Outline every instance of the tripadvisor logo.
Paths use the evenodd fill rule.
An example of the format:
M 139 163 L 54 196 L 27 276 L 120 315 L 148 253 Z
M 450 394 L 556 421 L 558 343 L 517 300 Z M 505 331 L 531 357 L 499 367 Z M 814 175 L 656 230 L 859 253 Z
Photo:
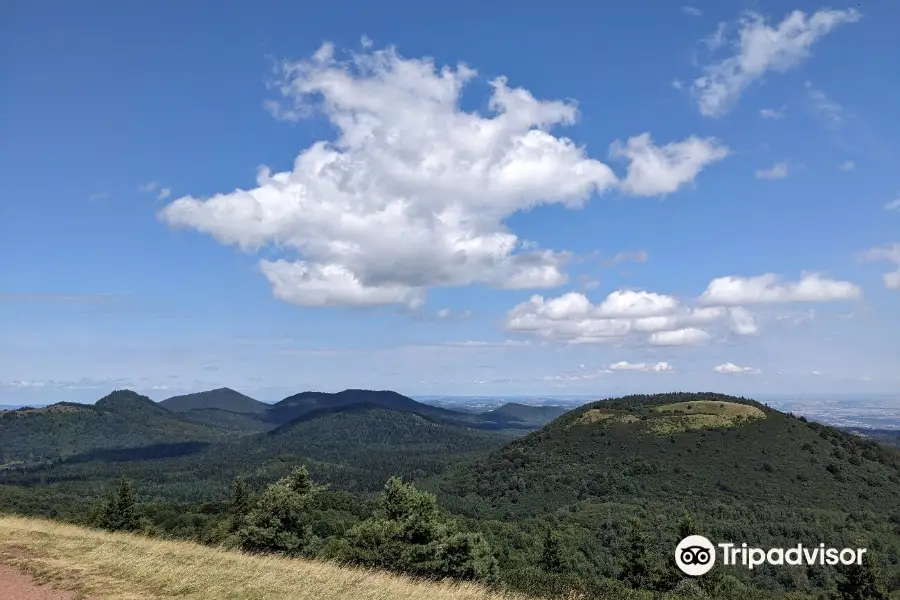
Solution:
M 675 549 L 675 561 L 680 570 L 689 576 L 699 576 L 708 572 L 716 563 L 716 547 L 718 547 L 722 565 L 730 566 L 743 566 L 751 570 L 758 566 L 765 564 L 778 566 L 785 565 L 861 565 L 863 556 L 867 550 L 863 548 L 826 548 L 824 542 L 814 547 L 806 547 L 800 544 L 790 548 L 772 548 L 767 550 L 751 547 L 746 544 L 722 543 L 715 545 L 704 536 L 692 535 L 681 540 Z

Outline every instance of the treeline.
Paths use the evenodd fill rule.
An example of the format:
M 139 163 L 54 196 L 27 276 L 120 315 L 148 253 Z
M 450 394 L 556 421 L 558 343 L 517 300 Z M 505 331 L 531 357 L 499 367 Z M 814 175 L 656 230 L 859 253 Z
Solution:
M 609 552 L 618 552 L 622 567 L 609 578 L 584 578 L 573 562 L 565 532 L 549 526 L 532 532 L 529 541 L 537 551 L 537 560 L 524 569 L 503 564 L 511 541 L 474 529 L 471 522 L 451 517 L 438 504 L 436 496 L 396 477 L 390 478 L 372 502 L 341 492 L 333 492 L 313 481 L 305 465 L 256 492 L 243 477 L 235 479 L 228 500 L 197 506 L 193 517 L 203 515 L 201 527 L 192 535 L 197 541 L 252 553 L 274 553 L 379 569 L 425 578 L 478 581 L 484 585 L 546 597 L 677 600 L 691 598 L 762 600 L 777 598 L 833 600 L 889 600 L 880 565 L 870 552 L 862 566 L 839 569 L 830 587 L 815 594 L 774 594 L 752 588 L 718 568 L 699 578 L 686 577 L 676 568 L 673 558 L 657 552 L 639 520 L 631 520 L 620 544 Z M 141 503 L 131 481 L 122 478 L 115 491 L 95 507 L 83 522 L 112 531 L 126 531 L 152 536 L 182 537 L 172 512 Z M 701 533 L 690 514 L 684 514 L 678 523 L 678 537 Z

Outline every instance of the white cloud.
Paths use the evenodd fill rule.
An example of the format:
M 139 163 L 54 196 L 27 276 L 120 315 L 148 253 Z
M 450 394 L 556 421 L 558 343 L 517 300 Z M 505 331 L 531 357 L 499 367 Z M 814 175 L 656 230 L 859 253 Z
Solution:
M 788 165 L 784 162 L 779 162 L 769 169 L 756 170 L 755 175 L 757 178 L 764 179 L 778 179 L 788 177 Z
M 693 327 L 669 331 L 663 331 L 652 334 L 649 339 L 649 343 L 653 345 L 669 346 L 695 345 L 707 342 L 711 339 L 711 335 L 705 330 Z
M 766 303 L 801 302 L 816 302 L 850 300 L 860 298 L 862 293 L 858 286 L 850 282 L 827 279 L 816 273 L 804 273 L 799 281 L 781 283 L 777 275 L 770 273 L 754 277 L 727 276 L 714 279 L 700 297 L 700 303 L 717 306 L 731 306 Z
M 617 140 L 610 145 L 610 157 L 615 158 L 627 158 L 630 162 L 626 177 L 621 183 L 621 188 L 627 193 L 639 196 L 665 195 L 674 192 L 686 183 L 691 183 L 703 168 L 726 157 L 729 153 L 729 149 L 714 138 L 700 138 L 692 136 L 681 142 L 673 142 L 661 147 L 654 145 L 648 132 L 629 139 L 624 145 Z
M 737 335 L 744 336 L 757 334 L 759 329 L 753 315 L 747 310 L 741 307 L 734 307 L 729 310 L 730 323 L 731 331 Z
M 138 186 L 138 190 L 141 192 L 148 193 L 153 191 L 157 188 L 159 184 L 155 181 L 148 181 L 150 182 L 143 183 Z
M 676 79 L 671 82 L 672 87 L 675 89 L 681 91 L 684 87 L 684 82 L 678 79 Z
M 848 116 L 845 108 L 839 103 L 831 99 L 822 91 L 813 87 L 811 82 L 807 81 L 804 85 L 807 90 L 808 105 L 816 115 L 828 125 L 834 127 L 840 126 L 846 121 Z
M 712 369 L 717 373 L 724 374 L 758 374 L 762 372 L 758 369 L 749 367 L 742 367 L 730 362 L 728 362 L 716 366 Z
M 508 310 L 505 326 L 508 331 L 533 335 L 547 340 L 577 344 L 602 343 L 626 339 L 637 340 L 654 345 L 689 345 L 710 341 L 713 335 L 706 329 L 714 326 L 724 333 L 730 330 L 732 335 L 747 336 L 758 334 L 760 330 L 756 317 L 744 306 L 765 303 L 819 302 L 857 299 L 861 297 L 861 289 L 853 283 L 826 279 L 816 273 L 803 273 L 799 282 L 782 282 L 774 273 L 748 278 L 732 276 L 713 279 L 693 306 L 683 304 L 672 296 L 647 291 L 619 290 L 612 292 L 596 304 L 582 293 L 570 292 L 554 298 L 536 295 Z M 814 314 L 810 311 L 802 316 L 804 320 L 811 320 Z
M 894 211 L 900 211 L 900 196 L 898 198 L 892 201 L 885 204 L 884 207 L 885 210 Z
M 816 317 L 816 311 L 813 309 L 807 309 L 807 310 L 778 315 L 776 318 L 778 321 L 783 322 L 793 327 L 797 327 L 806 323 L 814 321 Z
M 629 371 L 652 372 L 662 373 L 663 372 L 674 372 L 674 367 L 667 362 L 658 362 L 654 364 L 646 363 L 630 363 L 626 361 L 621 361 L 612 364 L 607 367 L 608 370 L 615 371 Z
M 678 345 L 672 341 L 682 336 L 696 341 L 699 337 L 694 330 L 683 333 L 688 329 L 704 326 L 724 319 L 728 314 L 725 309 L 717 307 L 694 308 L 681 306 L 674 297 L 643 291 L 618 290 L 611 293 L 600 303 L 594 304 L 584 294 L 572 292 L 549 300 L 537 294 L 507 312 L 506 329 L 514 332 L 531 334 L 550 340 L 579 344 L 608 342 L 628 337 L 639 337 L 666 332 L 673 334 L 645 338 L 649 343 L 660 345 Z
M 808 57 L 813 44 L 840 24 L 858 21 L 860 15 L 856 10 L 821 10 L 809 16 L 797 9 L 788 15 L 776 26 L 769 26 L 760 14 L 747 13 L 739 22 L 737 39 L 733 41 L 738 51 L 733 55 L 705 67 L 703 75 L 694 81 L 692 88 L 697 98 L 699 110 L 704 116 L 719 117 L 727 113 L 747 88 L 770 71 L 785 72 L 796 67 Z
M 436 311 L 435 316 L 440 320 L 458 320 L 467 318 L 471 316 L 471 311 L 467 310 L 455 310 L 447 308 L 443 308 Z
M 294 119 L 318 112 L 330 120 L 338 134 L 335 142 L 319 141 L 302 151 L 289 171 L 274 173 L 262 167 L 255 188 L 214 195 L 210 198 L 180 197 L 165 207 L 159 216 L 171 226 L 195 229 L 248 252 L 267 246 L 300 254 L 300 259 L 262 259 L 259 265 L 278 298 L 302 306 L 402 304 L 421 307 L 427 288 L 480 284 L 509 289 L 550 289 L 569 280 L 563 269 L 571 255 L 538 248 L 509 231 L 504 222 L 513 214 L 545 203 L 579 207 L 592 196 L 617 187 L 618 181 L 613 171 L 572 140 L 550 133 L 553 127 L 575 123 L 578 112 L 573 102 L 536 99 L 527 89 L 509 87 L 504 76 L 492 79 L 488 116 L 459 108 L 461 90 L 477 73 L 463 64 L 438 69 L 430 59 L 404 59 L 392 48 L 354 53 L 348 61 L 337 60 L 333 46 L 325 44 L 310 60 L 281 63 L 274 86 L 284 99 L 268 106 L 282 117 Z M 666 194 L 691 181 L 705 165 L 724 156 L 724 150 L 710 141 L 693 138 L 656 148 L 646 133 L 613 145 L 632 161 L 621 190 L 636 195 Z
M 90 201 L 96 201 L 103 200 L 109 198 L 110 194 L 107 192 L 98 192 L 100 193 L 95 193 L 90 195 L 89 198 Z
M 848 160 L 841 164 L 838 168 L 842 171 L 850 171 L 854 169 L 855 165 L 854 161 Z M 900 206 L 900 200 L 898 200 L 898 206 Z
M 702 10 L 698 8 L 691 6 L 682 6 L 681 11 L 689 16 L 696 17 L 700 17 L 704 14 Z
M 771 119 L 776 120 L 780 119 L 784 117 L 784 110 L 780 109 L 762 108 L 759 112 L 761 118 L 766 119 Z
M 172 192 L 170 188 L 162 188 L 159 192 L 157 196 L 157 200 L 160 201 L 164 200 L 170 197 Z
M 874 261 L 885 261 L 894 263 L 897 269 L 883 275 L 884 284 L 887 289 L 896 290 L 900 289 L 900 243 L 896 243 L 892 245 L 868 250 L 861 255 L 861 260 Z

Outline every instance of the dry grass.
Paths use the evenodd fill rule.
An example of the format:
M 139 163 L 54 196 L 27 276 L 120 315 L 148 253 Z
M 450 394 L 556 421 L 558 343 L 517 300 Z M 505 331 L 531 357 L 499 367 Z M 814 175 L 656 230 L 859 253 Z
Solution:
M 321 562 L 270 556 L 254 556 L 190 543 L 154 539 L 124 534 L 112 534 L 49 521 L 0 515 L 0 562 L 20 568 L 45 582 L 77 592 L 79 598 L 118 600 L 143 600 L 180 598 L 202 600 L 352 600 L 526 600 L 522 597 L 495 593 L 474 585 L 445 582 L 424 582 L 389 574 L 341 567 Z
M 708 401 L 695 401 L 669 404 L 654 407 L 640 417 L 627 411 L 604 408 L 588 409 L 570 426 L 581 425 L 603 425 L 644 423 L 647 431 L 657 434 L 669 434 L 691 430 L 730 427 L 740 425 L 749 421 L 766 417 L 765 412 L 756 407 L 739 403 Z
M 667 404 L 656 407 L 655 410 L 661 412 L 671 412 L 680 411 L 686 414 L 701 414 L 722 415 L 732 417 L 742 416 L 750 418 L 765 418 L 765 413 L 757 407 L 749 405 L 729 402 L 703 401 L 696 401 Z
M 637 417 L 626 412 L 607 409 L 589 409 L 572 425 L 578 425 L 602 423 L 606 422 L 617 423 L 630 423 L 638 421 Z
M 732 427 L 751 420 L 767 418 L 765 412 L 756 407 L 737 403 L 708 401 L 695 401 L 669 404 L 655 407 L 654 411 L 666 414 L 655 418 L 650 421 L 650 429 L 659 434 L 669 434 L 687 430 Z

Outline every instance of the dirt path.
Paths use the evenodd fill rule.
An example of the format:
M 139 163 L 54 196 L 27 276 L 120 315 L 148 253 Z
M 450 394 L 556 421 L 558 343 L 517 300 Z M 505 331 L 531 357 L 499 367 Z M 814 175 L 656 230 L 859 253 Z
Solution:
M 37 584 L 30 576 L 12 567 L 0 564 L 0 600 L 74 600 L 74 593 L 57 590 L 49 586 Z

